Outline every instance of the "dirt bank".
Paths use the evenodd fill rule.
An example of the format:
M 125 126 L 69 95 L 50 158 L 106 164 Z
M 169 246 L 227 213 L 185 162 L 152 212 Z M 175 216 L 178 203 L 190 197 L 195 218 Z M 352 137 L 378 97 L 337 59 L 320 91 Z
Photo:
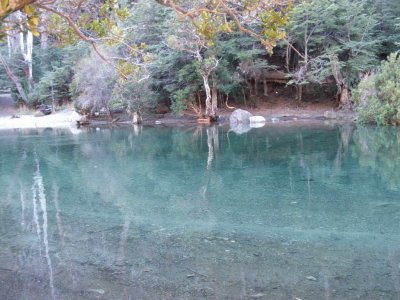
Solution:
M 355 119 L 355 114 L 351 112 L 338 111 L 335 107 L 335 102 L 309 103 L 305 103 L 299 107 L 293 102 L 281 100 L 277 100 L 273 102 L 264 102 L 260 104 L 255 108 L 249 108 L 242 106 L 238 106 L 234 108 L 224 108 L 219 110 L 220 119 L 220 123 L 225 124 L 229 124 L 229 116 L 235 109 L 240 108 L 250 111 L 254 115 L 263 116 L 266 120 L 266 125 L 273 124 L 291 124 L 312 122 L 312 123 L 330 120 L 334 122 L 353 122 Z M 15 108 L 12 106 L 12 102 L 3 99 L 3 104 L 0 108 L 0 129 L 31 128 L 67 128 L 75 126 L 77 120 L 80 116 L 72 109 L 67 109 L 47 116 L 19 115 Z M 197 117 L 195 113 L 191 111 L 186 111 L 179 115 L 175 115 L 171 113 L 160 115 L 144 115 L 143 121 L 143 125 L 152 126 L 173 126 L 184 127 L 197 125 Z M 106 117 L 91 118 L 89 126 L 110 126 L 111 124 L 117 126 L 130 126 L 129 117 L 125 114 L 113 115 L 113 121 Z M 14 114 L 18 118 L 13 118 Z

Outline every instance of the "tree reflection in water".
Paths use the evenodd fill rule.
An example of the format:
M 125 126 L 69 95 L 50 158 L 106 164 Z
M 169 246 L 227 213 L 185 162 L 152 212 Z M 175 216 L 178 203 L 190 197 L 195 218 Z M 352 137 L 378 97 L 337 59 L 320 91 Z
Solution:
M 0 207 L 0 239 L 0 265 L 9 271 L 0 274 L 0 279 L 16 288 L 11 291 L 0 290 L 2 298 L 28 298 L 34 295 L 39 299 L 58 298 L 128 298 L 133 295 L 137 298 L 195 298 L 248 297 L 264 294 L 273 299 L 286 299 L 291 297 L 352 298 L 367 292 L 376 298 L 375 285 L 389 299 L 395 299 L 399 292 L 400 235 L 398 226 L 399 210 L 399 177 L 398 173 L 399 131 L 394 129 L 364 128 L 345 125 L 310 128 L 275 127 L 253 130 L 240 135 L 215 126 L 189 129 L 167 128 L 147 128 L 87 130 L 72 136 L 63 131 L 29 132 L 10 136 L 2 145 L 0 187 L 5 192 Z M 318 278 L 314 283 L 304 279 L 308 275 Z

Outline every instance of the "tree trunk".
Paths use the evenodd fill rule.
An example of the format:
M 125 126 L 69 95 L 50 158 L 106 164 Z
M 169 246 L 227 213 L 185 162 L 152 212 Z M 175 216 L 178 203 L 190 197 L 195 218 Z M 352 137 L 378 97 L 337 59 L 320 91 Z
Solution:
M 331 62 L 332 66 L 333 72 L 334 77 L 339 90 L 339 99 L 340 103 L 339 105 L 340 109 L 351 109 L 352 107 L 350 99 L 349 91 L 348 87 L 346 83 L 346 79 L 340 68 L 340 66 L 339 61 L 337 57 L 333 57 Z
M 258 96 L 258 78 L 255 77 L 254 79 L 255 83 L 254 84 L 255 96 Z
M 55 108 L 56 104 L 54 96 L 54 92 L 53 81 L 51 84 L 51 89 L 52 105 L 52 113 L 55 113 Z
M 300 84 L 301 85 L 297 85 L 296 88 L 296 100 L 298 105 L 300 105 L 301 101 L 302 103 L 303 86 Z
M 347 86 L 348 85 L 342 84 L 340 87 L 340 108 L 343 109 L 351 109 L 351 103 L 349 94 L 349 90 Z
M 29 88 L 31 91 L 33 84 L 33 65 L 32 61 L 33 47 L 33 35 L 31 31 L 29 31 L 28 30 L 26 39 L 27 41 L 26 61 L 28 65 L 28 82 Z
M 242 88 L 242 92 L 245 105 L 246 106 L 247 106 L 247 102 L 245 90 Z
M 218 98 L 218 92 L 216 82 L 217 81 L 213 80 L 212 91 L 212 103 L 211 117 L 214 118 L 217 116 Z
M 7 36 L 8 56 L 10 58 L 12 53 L 11 38 L 8 34 Z
M 264 77 L 263 82 L 264 92 L 264 96 L 268 96 L 268 88 L 267 81 Z
M 0 56 L 0 63 L 3 67 L 4 68 L 7 75 L 14 84 L 23 102 L 27 105 L 28 105 L 28 100 L 24 90 L 18 78 L 14 75 L 4 59 L 4 58 L 1 54 Z
M 40 41 L 41 49 L 47 49 L 48 47 L 48 35 L 46 31 L 44 30 L 42 30 L 40 37 Z
M 214 116 L 212 114 L 211 94 L 211 90 L 209 85 L 208 76 L 205 74 L 202 75 L 205 90 L 206 94 L 206 100 L 205 102 L 206 106 L 205 115 L 206 117 L 210 117 Z

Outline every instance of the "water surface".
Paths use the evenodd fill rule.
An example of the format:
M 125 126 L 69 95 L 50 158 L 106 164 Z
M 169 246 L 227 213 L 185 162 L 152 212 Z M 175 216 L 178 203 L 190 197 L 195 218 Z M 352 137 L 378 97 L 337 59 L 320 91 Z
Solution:
M 356 128 L 349 126 L 301 127 L 260 128 L 241 135 L 218 127 L 185 129 L 174 128 L 90 129 L 79 134 L 60 130 L 0 131 L 0 299 L 328 299 L 400 299 L 400 143 L 400 131 L 396 129 Z

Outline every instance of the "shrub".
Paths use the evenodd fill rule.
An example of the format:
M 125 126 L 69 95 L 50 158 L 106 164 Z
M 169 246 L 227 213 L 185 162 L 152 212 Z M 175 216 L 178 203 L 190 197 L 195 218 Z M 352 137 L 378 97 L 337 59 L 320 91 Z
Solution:
M 357 107 L 358 116 L 361 123 L 374 123 L 380 125 L 400 125 L 400 58 L 399 53 L 394 53 L 389 56 L 387 61 L 382 62 L 380 69 L 377 74 L 365 76 L 354 93 L 353 97 Z
M 113 88 L 118 77 L 114 68 L 105 62 L 95 53 L 91 53 L 91 55 L 82 59 L 76 68 L 72 83 L 70 86 L 70 91 L 71 95 L 75 101 L 75 107 L 81 110 L 92 113 L 103 110 L 110 111 L 110 102 Z

